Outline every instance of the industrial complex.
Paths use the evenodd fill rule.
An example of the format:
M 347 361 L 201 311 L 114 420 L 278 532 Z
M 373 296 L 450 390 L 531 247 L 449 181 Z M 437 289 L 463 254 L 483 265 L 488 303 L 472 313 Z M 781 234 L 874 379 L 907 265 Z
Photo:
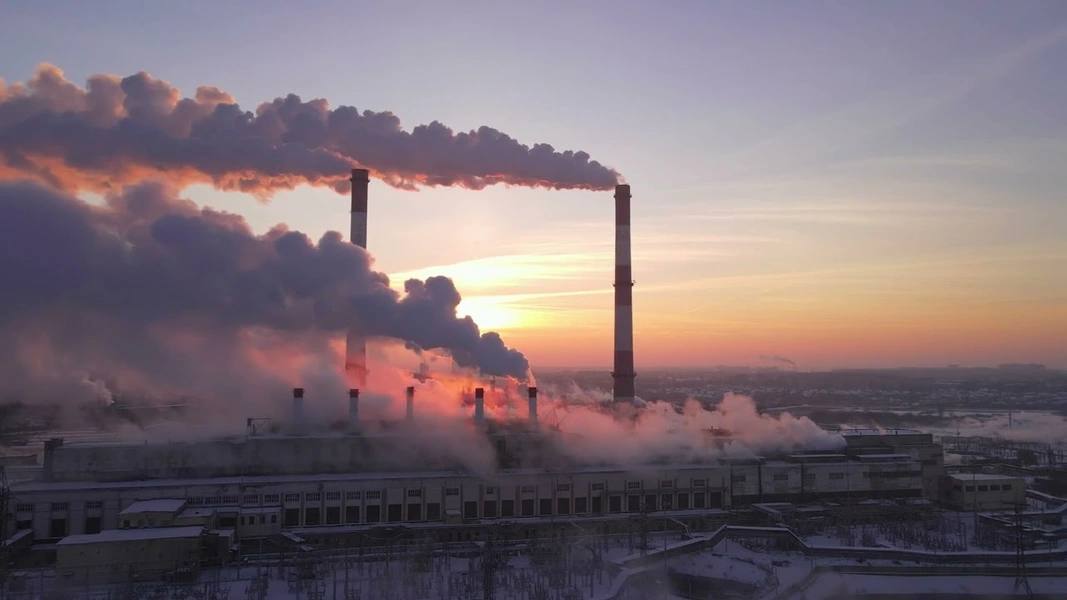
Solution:
M 604 536 L 675 531 L 690 536 L 741 524 L 803 525 L 823 518 L 835 523 L 903 510 L 924 511 L 938 504 L 961 511 L 1016 512 L 1027 500 L 1025 478 L 1009 474 L 947 473 L 942 447 L 930 433 L 910 430 L 841 430 L 838 448 L 798 448 L 775 454 L 740 456 L 718 451 L 730 444 L 732 431 L 707 431 L 702 443 L 713 458 L 684 461 L 677 457 L 649 456 L 643 461 L 582 461 L 562 450 L 568 434 L 539 420 L 538 387 L 522 387 L 527 404 L 519 417 L 505 422 L 486 414 L 486 388 L 473 389 L 473 410 L 463 426 L 465 435 L 491 451 L 488 467 L 476 468 L 450 452 L 421 450 L 440 433 L 421 428 L 415 387 L 407 387 L 405 420 L 387 429 L 362 427 L 359 401 L 367 373 L 366 342 L 356 327 L 347 334 L 346 370 L 352 375 L 347 426 L 338 432 L 309 417 L 306 404 L 321 400 L 293 388 L 291 420 L 264 431 L 250 418 L 246 435 L 201 441 L 132 444 L 52 438 L 44 441 L 32 474 L 8 485 L 3 559 L 9 571 L 53 567 L 56 581 L 73 585 L 174 578 L 189 570 L 275 556 L 308 554 L 356 548 L 369 553 L 389 546 L 445 548 L 450 544 L 509 543 L 549 538 L 565 531 Z M 616 229 L 614 400 L 604 411 L 636 405 L 630 251 L 630 185 L 615 187 Z M 352 170 L 351 241 L 365 248 L 367 241 L 367 170 Z

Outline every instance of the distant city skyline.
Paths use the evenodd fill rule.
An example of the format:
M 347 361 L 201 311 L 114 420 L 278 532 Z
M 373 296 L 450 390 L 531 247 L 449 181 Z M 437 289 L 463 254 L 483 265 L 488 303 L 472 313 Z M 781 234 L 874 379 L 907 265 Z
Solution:
M 115 0 L 92 3 L 5 3 L 0 78 L 8 84 L 29 79 L 40 62 L 54 63 L 81 86 L 92 73 L 132 74 L 143 69 L 193 96 L 198 85 L 218 86 L 248 110 L 289 93 L 369 110 L 395 112 L 407 129 L 437 120 L 459 131 L 490 125 L 527 144 L 550 143 L 558 150 L 581 150 L 621 173 L 633 189 L 634 319 L 636 368 L 775 364 L 760 357 L 787 356 L 803 370 L 843 367 L 976 366 L 1034 362 L 1067 369 L 1067 170 L 1067 80 L 1067 4 L 1057 1 L 840 3 L 698 2 L 541 3 L 321 2 L 299 8 L 281 1 L 150 5 Z M 459 309 L 527 355 L 533 367 L 610 368 L 612 356 L 613 205 L 611 193 L 514 188 L 398 190 L 376 179 L 370 183 L 368 249 L 397 287 L 408 277 L 450 276 L 465 299 Z M 258 233 L 282 221 L 316 239 L 328 230 L 348 231 L 348 198 L 327 189 L 304 186 L 277 194 L 269 203 L 195 184 L 182 192 L 193 201 L 243 215 Z

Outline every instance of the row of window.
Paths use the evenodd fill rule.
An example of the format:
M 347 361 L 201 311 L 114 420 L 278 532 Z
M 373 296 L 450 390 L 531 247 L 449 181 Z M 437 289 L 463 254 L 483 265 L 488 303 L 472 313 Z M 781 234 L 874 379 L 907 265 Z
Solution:
M 991 484 L 989 485 L 977 485 L 977 492 L 1000 491 L 1012 491 L 1012 484 Z M 963 491 L 970 492 L 975 492 L 975 485 L 967 485 Z M 957 484 L 953 487 L 957 491 L 961 491 L 961 486 Z

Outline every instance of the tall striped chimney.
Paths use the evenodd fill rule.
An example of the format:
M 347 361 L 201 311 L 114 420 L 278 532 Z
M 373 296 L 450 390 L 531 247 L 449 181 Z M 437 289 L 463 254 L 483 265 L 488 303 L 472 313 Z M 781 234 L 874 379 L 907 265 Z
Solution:
M 349 406 L 348 429 L 349 432 L 357 432 L 359 425 L 358 421 L 359 417 L 359 389 L 349 389 L 348 393 L 349 399 Z
M 367 244 L 367 220 L 369 173 L 368 169 L 351 169 L 351 189 L 350 242 L 366 250 Z M 345 371 L 354 377 L 356 385 L 360 388 L 365 388 L 367 377 L 367 357 L 366 340 L 356 328 L 350 328 L 346 337 L 346 356 Z
M 481 426 L 485 423 L 484 402 L 484 388 L 479 387 L 475 389 L 475 404 L 474 421 L 477 426 Z
M 538 424 L 537 404 L 537 387 L 528 387 L 528 419 L 531 424 L 536 425 Z
M 406 388 L 406 418 L 408 422 L 413 421 L 415 417 L 414 412 L 414 402 L 415 386 L 410 386 Z
M 633 403 L 635 398 L 633 343 L 632 276 L 631 259 L 630 210 L 630 186 L 619 184 L 615 189 L 616 233 L 615 297 L 614 368 L 612 375 L 614 383 L 613 398 L 615 402 Z

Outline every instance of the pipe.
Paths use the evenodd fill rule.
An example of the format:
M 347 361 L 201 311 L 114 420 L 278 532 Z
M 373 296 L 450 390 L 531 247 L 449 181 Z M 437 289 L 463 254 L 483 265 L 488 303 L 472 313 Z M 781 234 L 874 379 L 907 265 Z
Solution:
M 367 245 L 367 211 L 368 203 L 369 171 L 365 169 L 351 169 L 351 193 L 350 238 L 351 243 L 365 249 Z M 368 374 L 367 361 L 366 341 L 355 327 L 349 327 L 346 338 L 346 354 L 345 371 L 352 377 L 359 388 L 365 388 Z
M 359 426 L 359 389 L 352 388 L 348 390 L 349 402 L 349 406 L 348 429 L 351 433 L 357 431 Z
M 414 421 L 415 416 L 414 413 L 414 402 L 415 386 L 410 386 L 406 388 L 406 417 L 407 421 Z
M 531 424 L 536 425 L 538 424 L 537 404 L 537 387 L 528 387 L 528 419 Z
M 304 419 L 304 388 L 296 387 L 292 390 L 293 396 L 293 422 L 299 425 L 303 423 Z
M 632 291 L 633 285 L 631 259 L 630 213 L 630 185 L 619 184 L 615 187 L 616 224 L 615 306 L 614 341 L 613 400 L 617 403 L 633 403 L 635 399 L 634 368 Z
M 474 421 L 477 426 L 483 426 L 485 421 L 484 406 L 484 388 L 475 388 L 475 406 Z

